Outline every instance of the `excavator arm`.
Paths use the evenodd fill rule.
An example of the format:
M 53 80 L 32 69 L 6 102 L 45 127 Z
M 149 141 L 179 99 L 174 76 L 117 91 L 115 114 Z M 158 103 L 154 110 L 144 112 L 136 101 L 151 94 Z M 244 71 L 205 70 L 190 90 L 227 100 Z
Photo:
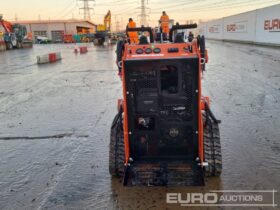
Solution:
M 111 29 L 111 14 L 110 9 L 104 18 L 104 25 L 106 29 L 106 30 L 110 31 Z
M 104 23 L 103 25 L 101 24 L 97 26 L 97 31 L 101 32 L 102 31 L 111 31 L 111 14 L 110 9 L 104 17 Z
M 14 32 L 13 31 L 13 28 L 11 23 L 7 21 L 3 20 L 0 20 L 0 24 L 2 25 L 5 30 L 5 32 L 10 33 Z

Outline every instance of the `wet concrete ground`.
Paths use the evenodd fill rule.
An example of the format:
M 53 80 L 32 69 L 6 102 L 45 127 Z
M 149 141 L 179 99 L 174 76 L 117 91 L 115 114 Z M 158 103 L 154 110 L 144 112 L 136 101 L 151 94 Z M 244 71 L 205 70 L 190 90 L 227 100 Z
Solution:
M 176 204 L 166 204 L 166 192 L 209 192 L 209 190 L 280 190 L 280 128 L 280 50 L 264 47 L 208 41 L 210 61 L 203 82 L 205 93 L 211 97 L 213 110 L 217 117 L 222 120 L 221 128 L 221 138 L 224 169 L 221 178 L 209 179 L 205 187 L 155 188 L 144 187 L 126 188 L 122 187 L 118 180 L 112 180 L 108 172 L 108 152 L 110 124 L 116 112 L 116 101 L 121 95 L 121 84 L 117 74 L 114 59 L 114 47 L 97 47 L 89 46 L 89 53 L 77 56 L 73 52 L 74 45 L 35 45 L 33 49 L 0 52 L 0 209 L 185 209 Z M 57 63 L 38 66 L 36 62 L 36 55 L 47 53 L 52 51 L 62 51 L 63 60 Z M 280 204 L 279 191 L 274 199 Z M 216 209 L 240 209 L 240 207 L 230 208 L 221 207 Z M 263 207 L 261 209 L 271 209 Z

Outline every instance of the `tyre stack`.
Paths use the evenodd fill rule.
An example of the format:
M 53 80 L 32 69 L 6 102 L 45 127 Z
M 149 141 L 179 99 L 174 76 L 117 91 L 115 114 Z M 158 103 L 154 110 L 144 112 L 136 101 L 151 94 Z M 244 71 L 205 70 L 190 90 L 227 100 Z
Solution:
M 6 44 L 5 43 L 3 34 L 0 34 L 0 51 L 5 51 L 6 49 Z

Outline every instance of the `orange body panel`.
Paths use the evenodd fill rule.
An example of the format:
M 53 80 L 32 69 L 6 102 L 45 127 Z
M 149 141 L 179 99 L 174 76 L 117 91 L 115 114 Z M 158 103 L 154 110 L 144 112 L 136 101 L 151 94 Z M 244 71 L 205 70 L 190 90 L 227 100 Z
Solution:
M 124 64 L 122 70 L 122 74 L 123 90 L 123 109 L 124 113 L 123 122 L 124 136 L 125 154 L 125 165 L 127 165 L 129 161 L 130 152 L 129 149 L 129 137 L 128 124 L 127 107 L 127 95 L 125 79 L 124 68 Z M 125 55 L 127 50 L 125 47 L 124 55 Z M 122 62 L 124 63 L 124 57 Z
M 207 96 L 203 96 L 201 100 L 201 110 L 205 110 L 205 106 L 206 108 L 205 103 L 209 104 L 207 105 L 210 106 L 210 98 Z

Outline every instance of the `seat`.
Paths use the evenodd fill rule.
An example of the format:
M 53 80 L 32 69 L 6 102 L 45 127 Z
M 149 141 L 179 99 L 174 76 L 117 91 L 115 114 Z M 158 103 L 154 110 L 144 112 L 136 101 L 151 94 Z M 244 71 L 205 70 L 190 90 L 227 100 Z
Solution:
M 182 34 L 180 33 L 178 33 L 177 35 L 176 33 L 175 40 L 174 42 L 177 43 L 184 43 L 184 39 Z
M 144 45 L 149 44 L 147 37 L 142 35 L 140 38 L 139 43 L 140 45 Z

